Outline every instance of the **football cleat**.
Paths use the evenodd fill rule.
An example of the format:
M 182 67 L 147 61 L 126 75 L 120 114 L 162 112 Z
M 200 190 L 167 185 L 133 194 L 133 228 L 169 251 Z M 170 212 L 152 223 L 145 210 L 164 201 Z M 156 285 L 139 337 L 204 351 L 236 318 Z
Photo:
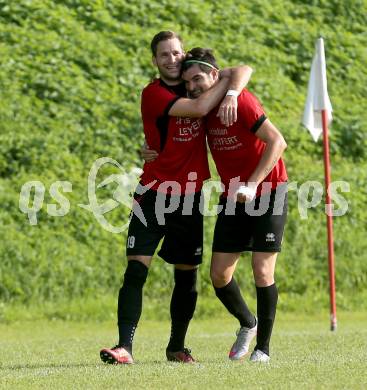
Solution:
M 191 350 L 185 348 L 182 350 L 174 352 L 172 351 L 166 350 L 166 354 L 168 361 L 178 362 L 185 363 L 194 363 L 195 361 L 193 357 L 191 355 Z
M 116 346 L 110 349 L 106 348 L 101 350 L 100 353 L 100 357 L 103 362 L 110 364 L 132 364 L 134 363 L 133 358 L 130 352 L 128 352 L 124 347 L 118 346 Z
M 234 360 L 239 360 L 245 356 L 249 351 L 249 347 L 251 342 L 257 333 L 257 324 L 252 328 L 242 327 L 236 332 L 237 338 L 231 349 L 229 353 L 229 359 Z
M 270 357 L 267 354 L 260 350 L 254 350 L 251 355 L 250 357 L 250 361 L 255 362 L 267 363 L 270 361 Z

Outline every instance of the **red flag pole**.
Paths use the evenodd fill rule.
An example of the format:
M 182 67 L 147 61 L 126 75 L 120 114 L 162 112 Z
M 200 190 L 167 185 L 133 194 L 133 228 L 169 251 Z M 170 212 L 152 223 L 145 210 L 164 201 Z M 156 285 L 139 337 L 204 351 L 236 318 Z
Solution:
M 326 198 L 327 223 L 328 241 L 328 255 L 329 277 L 330 299 L 330 317 L 331 323 L 330 327 L 331 331 L 335 331 L 337 328 L 336 305 L 335 284 L 335 276 L 334 253 L 333 230 L 332 214 L 331 197 L 328 190 L 331 182 L 330 167 L 329 145 L 328 132 L 328 128 L 327 111 L 323 108 L 322 113 L 323 141 L 324 149 L 324 162 L 325 176 Z

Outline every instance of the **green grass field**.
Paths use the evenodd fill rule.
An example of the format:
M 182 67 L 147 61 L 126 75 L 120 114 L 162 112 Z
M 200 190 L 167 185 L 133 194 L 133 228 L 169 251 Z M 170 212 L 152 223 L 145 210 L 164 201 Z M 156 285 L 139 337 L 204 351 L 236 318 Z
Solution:
M 113 389 L 248 389 L 255 388 L 284 389 L 365 389 L 367 385 L 366 363 L 367 359 L 367 314 L 351 313 L 339 314 L 338 332 L 329 332 L 328 313 L 322 313 L 318 316 L 286 315 L 279 312 L 272 343 L 271 363 L 267 365 L 254 364 L 247 361 L 231 362 L 227 359 L 228 350 L 234 339 L 236 323 L 228 318 L 193 321 L 187 341 L 199 363 L 192 366 L 166 362 L 164 352 L 169 332 L 169 323 L 143 320 L 136 334 L 134 352 L 136 364 L 132 366 L 110 366 L 102 364 L 99 359 L 99 348 L 113 345 L 116 332 L 114 322 L 96 323 L 85 323 L 54 321 L 43 321 L 0 325 L 0 389 L 38 389 Z

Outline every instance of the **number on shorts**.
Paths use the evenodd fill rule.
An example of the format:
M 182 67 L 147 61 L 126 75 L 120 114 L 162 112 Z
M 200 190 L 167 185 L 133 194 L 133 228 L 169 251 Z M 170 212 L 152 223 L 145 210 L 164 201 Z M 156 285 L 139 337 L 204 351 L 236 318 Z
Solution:
M 129 236 L 127 239 L 127 248 L 134 248 L 135 244 L 135 236 Z

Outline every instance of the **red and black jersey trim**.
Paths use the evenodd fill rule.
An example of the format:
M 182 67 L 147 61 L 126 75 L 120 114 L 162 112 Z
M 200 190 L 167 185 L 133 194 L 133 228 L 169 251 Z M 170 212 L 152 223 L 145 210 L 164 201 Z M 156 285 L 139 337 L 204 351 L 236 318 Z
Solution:
M 170 118 L 169 114 L 168 114 L 170 110 L 177 100 L 181 98 L 182 97 L 178 96 L 172 99 L 172 100 L 167 106 L 162 116 L 157 118 L 156 123 L 157 128 L 158 128 L 160 136 L 160 152 L 162 152 L 166 143 L 168 135 L 169 120 Z
M 169 85 L 165 83 L 161 78 L 160 83 L 161 86 L 177 95 L 176 97 L 171 100 L 164 111 L 163 115 L 156 120 L 156 125 L 159 131 L 160 135 L 160 152 L 162 152 L 165 146 L 167 140 L 168 134 L 169 121 L 170 117 L 168 113 L 177 100 L 186 95 L 185 85 L 183 82 L 179 84 L 175 85 Z
M 256 133 L 256 132 L 261 126 L 267 118 L 265 114 L 262 114 L 257 120 L 250 130 L 252 133 Z

